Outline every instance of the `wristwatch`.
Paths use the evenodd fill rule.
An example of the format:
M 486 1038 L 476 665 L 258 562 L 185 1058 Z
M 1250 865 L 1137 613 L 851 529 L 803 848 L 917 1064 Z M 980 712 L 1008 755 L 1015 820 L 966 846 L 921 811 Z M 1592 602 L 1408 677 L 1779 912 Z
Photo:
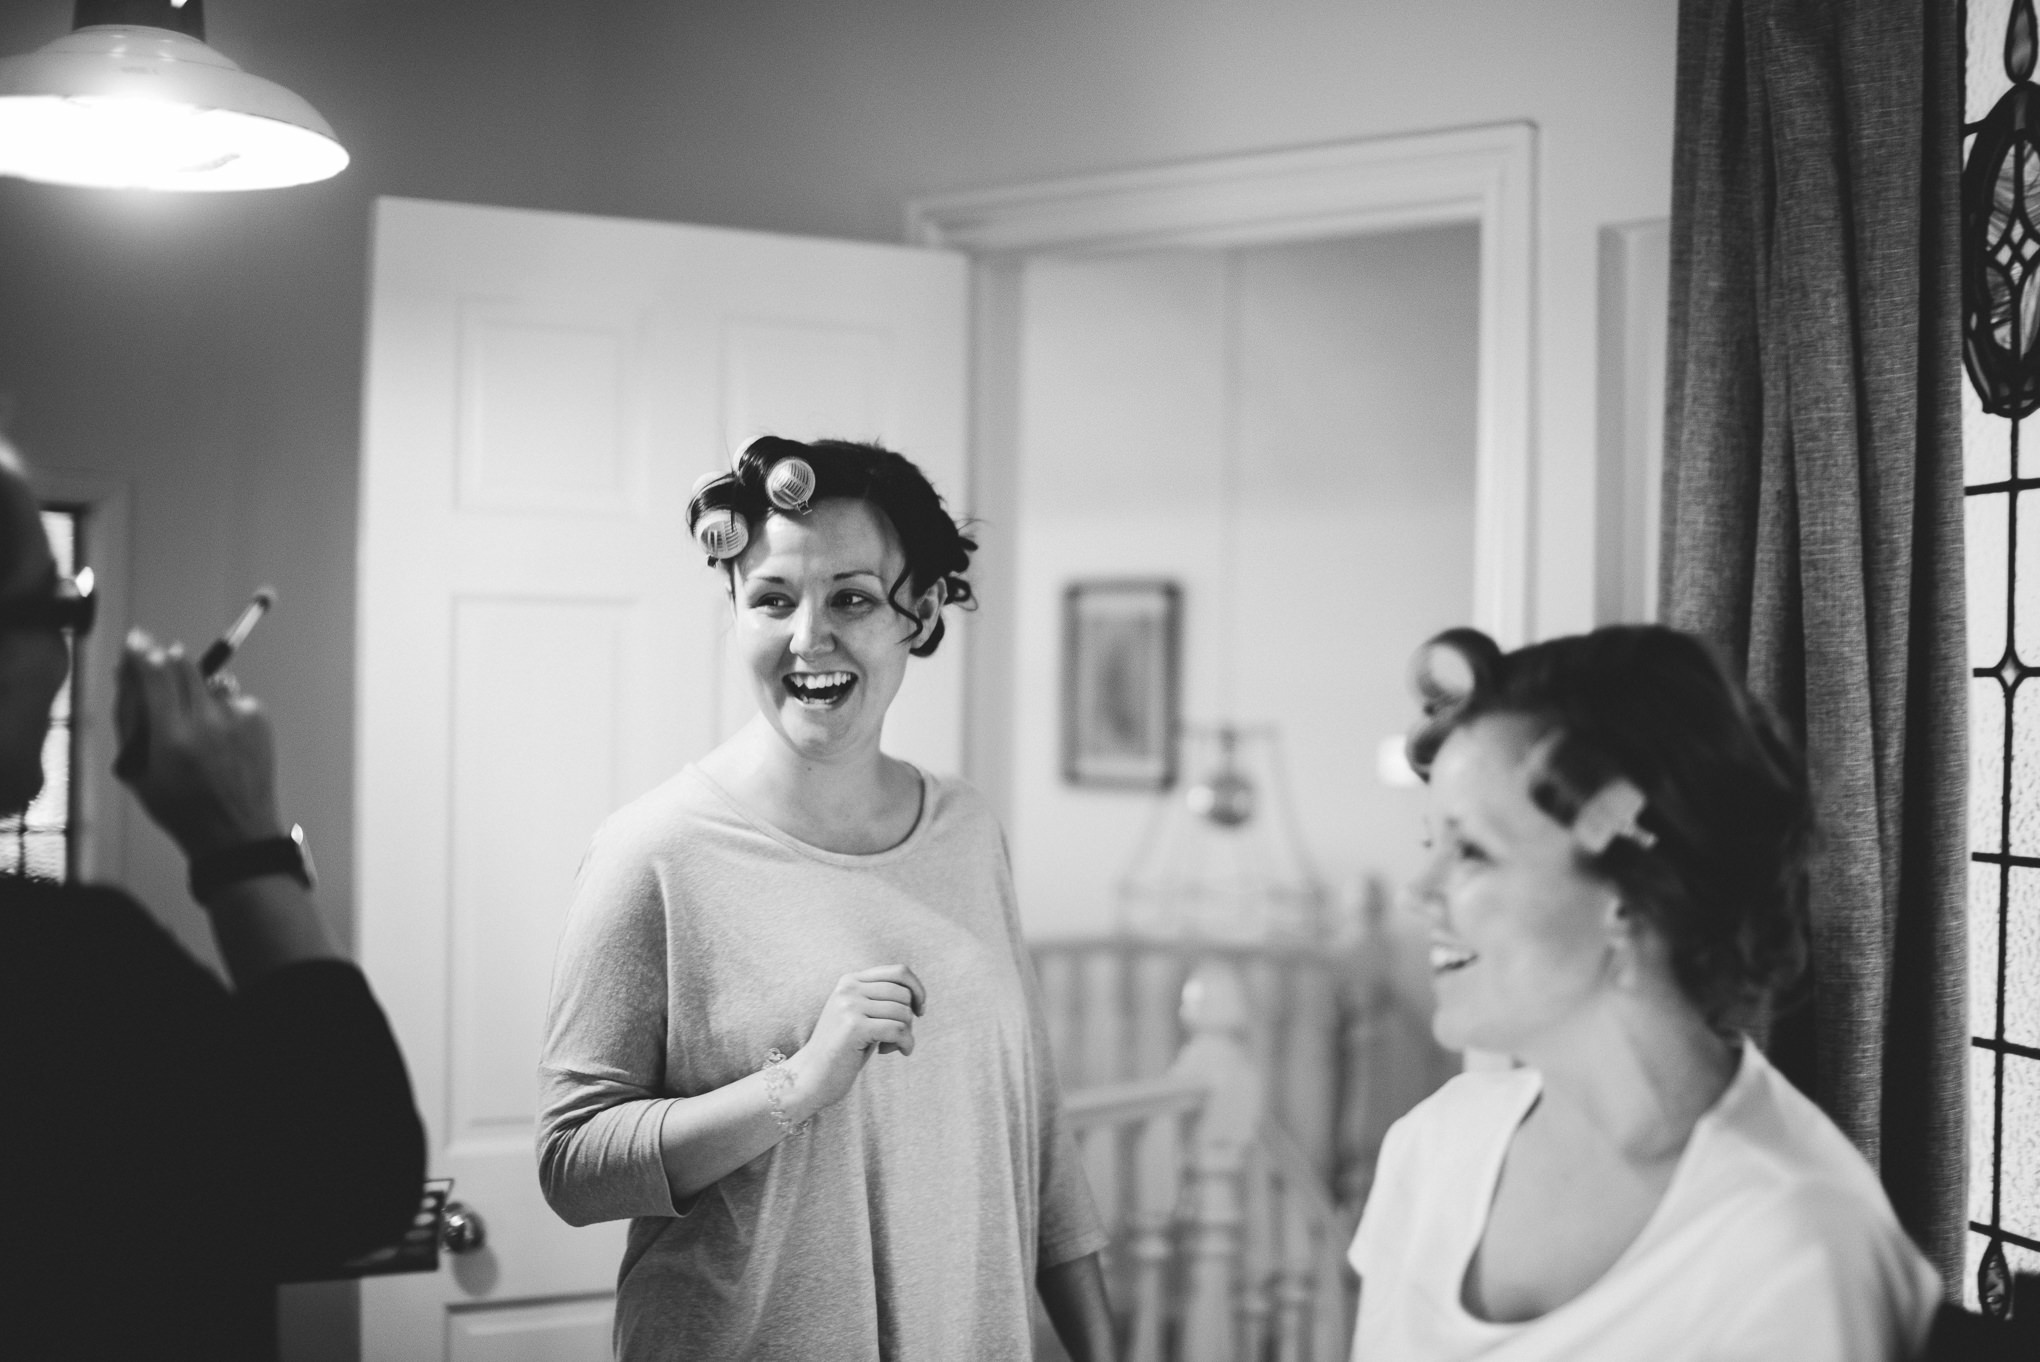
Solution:
M 262 839 L 206 853 L 192 859 L 189 866 L 189 887 L 194 898 L 202 900 L 220 889 L 246 880 L 274 874 L 287 874 L 309 890 L 315 882 L 315 873 L 301 827 L 293 824 L 289 836 Z

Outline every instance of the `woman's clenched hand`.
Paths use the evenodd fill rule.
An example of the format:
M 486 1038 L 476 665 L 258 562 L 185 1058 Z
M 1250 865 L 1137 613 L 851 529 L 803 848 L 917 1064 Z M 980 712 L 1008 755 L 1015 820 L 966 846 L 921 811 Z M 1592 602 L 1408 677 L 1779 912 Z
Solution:
M 926 989 L 910 967 L 898 964 L 877 966 L 841 976 L 823 1007 L 808 1041 L 786 1064 L 796 1081 L 787 1103 L 789 1117 L 798 1120 L 836 1103 L 848 1092 L 872 1053 L 911 1055 L 915 1044 L 914 1021 L 926 1008 Z

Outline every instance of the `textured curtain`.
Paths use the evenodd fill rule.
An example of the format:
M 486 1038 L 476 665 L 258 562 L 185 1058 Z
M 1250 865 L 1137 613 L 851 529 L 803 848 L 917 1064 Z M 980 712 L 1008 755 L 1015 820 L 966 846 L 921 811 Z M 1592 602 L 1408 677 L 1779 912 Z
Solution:
M 1900 1218 L 1955 1288 L 1962 1270 L 1964 1219 L 1966 756 L 1959 319 L 1960 23 L 1955 0 L 1683 0 L 1678 41 L 1663 582 L 1665 620 L 1714 639 L 1804 739 L 1822 838 L 1812 878 L 1810 998 L 1771 1028 L 1769 1049 L 1879 1169 Z

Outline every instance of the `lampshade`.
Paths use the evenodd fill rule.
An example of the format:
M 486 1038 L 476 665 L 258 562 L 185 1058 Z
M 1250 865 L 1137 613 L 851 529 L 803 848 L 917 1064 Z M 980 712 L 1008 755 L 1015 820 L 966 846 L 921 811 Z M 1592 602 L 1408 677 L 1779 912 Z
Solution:
M 1328 938 L 1327 894 L 1308 858 L 1289 798 L 1276 731 L 1268 726 L 1222 725 L 1184 729 L 1185 769 L 1202 775 L 1182 793 L 1161 796 L 1147 832 L 1118 888 L 1121 931 L 1129 936 L 1236 944 L 1322 945 Z
M 0 59 L 0 173 L 43 182 L 100 187 L 222 191 L 280 187 L 322 180 L 337 174 L 350 160 L 325 120 L 302 98 L 274 83 L 249 74 L 203 43 L 202 0 L 78 0 L 76 31 L 30 54 Z

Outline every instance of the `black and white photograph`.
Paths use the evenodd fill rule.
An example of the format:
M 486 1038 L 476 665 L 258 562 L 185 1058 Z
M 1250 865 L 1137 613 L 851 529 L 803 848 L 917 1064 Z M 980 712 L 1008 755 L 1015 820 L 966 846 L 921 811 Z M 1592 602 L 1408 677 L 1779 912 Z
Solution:
M 13 1064 L 0 1136 L 0 1362 L 1992 1362 L 2040 1357 L 2040 604 L 2031 420 L 2040 409 L 2040 0 L 11 0 L 0 7 L 0 1024 Z

